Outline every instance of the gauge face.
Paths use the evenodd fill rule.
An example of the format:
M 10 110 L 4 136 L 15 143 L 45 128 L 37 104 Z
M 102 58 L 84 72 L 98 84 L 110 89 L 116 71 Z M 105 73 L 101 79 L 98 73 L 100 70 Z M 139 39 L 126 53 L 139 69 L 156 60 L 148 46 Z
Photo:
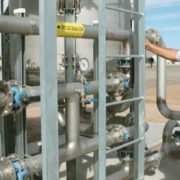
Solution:
M 88 70 L 89 66 L 89 64 L 88 59 L 84 58 L 83 58 L 79 60 L 79 66 L 81 71 L 83 72 Z

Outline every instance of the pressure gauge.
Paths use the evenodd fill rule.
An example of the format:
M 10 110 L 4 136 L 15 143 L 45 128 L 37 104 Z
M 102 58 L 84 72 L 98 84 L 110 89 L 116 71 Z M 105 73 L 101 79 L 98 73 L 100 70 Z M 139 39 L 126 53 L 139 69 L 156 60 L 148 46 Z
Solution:
M 83 72 L 87 71 L 89 67 L 89 63 L 88 59 L 84 58 L 83 58 L 79 60 L 79 67 L 82 72 Z

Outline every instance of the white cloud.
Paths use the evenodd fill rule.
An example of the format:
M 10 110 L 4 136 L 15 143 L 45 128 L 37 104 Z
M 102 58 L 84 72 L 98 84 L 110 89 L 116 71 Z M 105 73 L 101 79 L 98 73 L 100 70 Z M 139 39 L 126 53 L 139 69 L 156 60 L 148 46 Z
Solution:
M 157 20 L 155 21 L 161 20 L 174 19 L 174 18 L 179 19 L 180 17 L 180 13 L 163 13 L 165 14 L 152 15 L 146 18 L 146 19 L 150 21 L 151 20 Z
M 162 7 L 170 6 L 175 5 L 180 5 L 180 0 L 145 0 L 146 6 L 147 7 L 151 8 Z

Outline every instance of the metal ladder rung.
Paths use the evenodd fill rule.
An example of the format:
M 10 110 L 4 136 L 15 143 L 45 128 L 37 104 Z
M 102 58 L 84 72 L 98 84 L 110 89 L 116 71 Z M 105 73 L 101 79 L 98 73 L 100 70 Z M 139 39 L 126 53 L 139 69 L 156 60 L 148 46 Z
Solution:
M 122 8 L 113 7 L 109 6 L 106 6 L 106 9 L 113 10 L 115 11 L 127 13 L 139 16 L 141 17 L 145 15 L 142 13 L 137 12 L 129 10 Z
M 131 102 L 142 100 L 145 98 L 143 97 L 138 97 L 130 99 L 114 102 L 105 104 L 107 105 L 105 106 L 108 107 L 117 105 Z
M 106 151 L 106 154 L 109 154 L 116 151 L 129 146 L 139 142 L 143 140 L 144 139 L 142 136 L 141 138 L 134 140 L 124 144 L 111 149 Z
M 109 61 L 113 59 L 124 58 L 143 58 L 146 56 L 142 55 L 107 55 L 106 58 L 107 58 L 106 61 Z

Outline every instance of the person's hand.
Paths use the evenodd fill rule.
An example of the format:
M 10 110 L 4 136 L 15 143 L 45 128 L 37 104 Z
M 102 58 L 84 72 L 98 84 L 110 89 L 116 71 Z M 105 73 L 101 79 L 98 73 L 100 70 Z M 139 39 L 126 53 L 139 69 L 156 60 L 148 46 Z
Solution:
M 147 39 L 145 39 L 145 48 L 148 49 L 150 48 L 151 44 L 151 42 Z

